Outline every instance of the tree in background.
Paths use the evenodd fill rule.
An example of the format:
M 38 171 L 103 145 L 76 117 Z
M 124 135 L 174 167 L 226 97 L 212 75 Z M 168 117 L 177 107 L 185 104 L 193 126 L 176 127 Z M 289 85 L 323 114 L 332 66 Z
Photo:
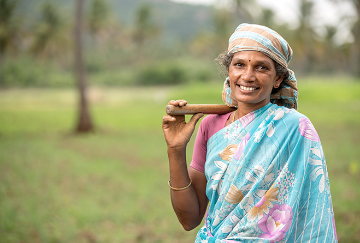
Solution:
M 344 43 L 340 44 L 335 41 L 335 38 L 338 31 L 338 26 L 326 25 L 325 28 L 325 33 L 322 44 L 318 49 L 322 48 L 322 54 L 319 60 L 326 65 L 324 65 L 322 71 L 329 71 L 332 73 L 341 72 L 345 72 L 352 73 L 352 64 L 349 57 L 351 57 L 351 43 Z
M 86 75 L 84 67 L 83 59 L 82 46 L 83 48 L 82 41 L 83 17 L 83 0 L 76 0 L 75 23 L 74 39 L 75 45 L 74 44 L 75 69 L 77 82 L 77 86 L 79 94 L 79 108 L 78 119 L 75 131 L 78 133 L 84 133 L 93 131 L 93 125 L 91 117 L 89 111 L 88 102 L 86 94 L 87 83 L 86 82 Z
M 274 11 L 268 8 L 262 8 L 262 13 L 259 19 L 259 23 L 262 25 L 268 26 L 270 28 L 275 29 L 276 27 L 276 25 L 274 19 L 275 15 Z
M 216 53 L 220 53 L 221 52 L 226 51 L 228 43 L 228 38 L 234 30 L 233 29 L 233 23 L 232 25 L 233 18 L 231 14 L 228 10 L 224 9 L 220 9 L 216 11 L 215 10 L 214 19 L 214 29 L 215 39 L 213 44 L 215 48 Z
M 299 73 L 307 75 L 313 72 L 328 74 L 328 70 L 341 71 L 352 71 L 360 76 L 360 19 L 340 19 L 337 30 L 347 22 L 355 40 L 350 44 L 340 45 L 334 42 L 334 28 L 317 28 L 312 7 L 316 0 L 298 0 L 299 26 L 280 25 L 274 19 L 274 12 L 261 6 L 254 0 L 231 0 L 231 5 L 220 5 L 225 8 L 202 6 L 184 5 L 185 13 L 196 13 L 198 18 L 206 17 L 207 28 L 202 22 L 198 22 L 200 27 L 196 32 L 192 33 L 186 20 L 174 24 L 170 13 L 175 13 L 176 3 L 160 0 L 147 4 L 142 0 L 125 1 L 103 0 L 84 1 L 84 11 L 88 10 L 84 24 L 87 28 L 83 31 L 86 50 L 83 54 L 87 59 L 86 70 L 97 76 L 91 80 L 98 84 L 121 85 L 129 85 L 135 79 L 139 64 L 147 65 L 149 60 L 144 58 L 140 61 L 137 54 L 155 54 L 142 56 L 150 56 L 152 64 L 160 63 L 171 54 L 176 58 L 206 60 L 215 59 L 218 54 L 226 49 L 228 38 L 240 22 L 250 22 L 266 25 L 279 32 L 291 45 L 295 53 L 291 66 Z M 0 59 L 3 58 L 0 68 L 0 77 L 7 77 L 7 87 L 37 86 L 46 85 L 54 87 L 67 86 L 72 82 L 67 78 L 71 69 L 68 59 L 72 53 L 71 44 L 72 23 L 68 11 L 60 11 L 59 6 L 65 10 L 72 8 L 71 1 L 49 0 L 36 0 L 37 4 L 47 2 L 39 6 L 24 0 L 0 0 Z M 160 36 L 159 22 L 165 31 L 170 25 L 174 29 L 180 26 L 189 31 L 189 40 L 173 32 L 175 41 L 166 42 L 170 37 Z M 359 15 L 359 0 L 331 0 L 335 2 L 350 2 Z M 204 70 L 211 70 L 210 63 L 196 62 L 202 64 Z M 125 14 L 121 11 L 132 5 L 131 13 Z M 189 80 L 193 79 L 195 71 L 189 71 Z M 27 62 L 40 64 L 29 68 Z M 117 14 L 114 19 L 110 18 L 113 11 Z M 212 13 L 214 21 L 208 21 Z M 19 19 L 24 23 L 20 28 Z M 119 24 L 121 17 L 123 22 L 123 26 Z M 164 41 L 157 45 L 157 40 Z M 30 57 L 29 53 L 36 54 Z M 173 53 L 181 53 L 181 56 Z
M 360 77 L 360 31 L 360 1 L 358 0 L 352 0 L 353 6 L 355 7 L 357 14 L 357 20 L 354 24 L 352 30 L 352 32 L 354 36 L 354 41 L 352 51 L 352 56 L 353 70 L 354 74 L 358 77 Z
M 19 26 L 19 22 L 16 20 L 14 15 L 17 2 L 13 0 L 0 0 L 0 62 L 1 64 L 1 60 L 4 56 L 6 51 L 11 49 L 15 50 L 20 47 L 15 43 L 19 42 L 17 41 L 20 27 Z
M 153 20 L 152 15 L 152 10 L 151 5 L 146 4 L 142 4 L 138 9 L 135 14 L 135 26 L 133 34 L 133 39 L 135 43 L 140 50 L 143 46 L 145 41 L 159 34 L 159 28 L 158 28 Z
M 314 51 L 315 43 L 315 33 L 311 25 L 311 16 L 314 3 L 309 0 L 301 0 L 299 8 L 300 12 L 299 21 L 300 25 L 299 26 L 294 33 L 294 37 L 291 41 L 293 49 L 297 54 L 299 60 L 298 65 L 299 70 L 303 73 L 308 74 L 311 70 L 312 66 L 315 61 Z
M 253 7 L 257 5 L 255 1 L 253 0 L 233 0 L 235 5 L 235 9 L 234 7 L 235 13 L 235 19 L 237 19 L 238 23 L 251 22 L 252 22 L 253 18 L 252 14 L 251 14 L 255 8 Z
M 225 8 L 214 9 L 213 18 L 213 25 L 214 27 L 212 31 L 202 32 L 198 33 L 193 39 L 191 43 L 191 53 L 193 53 L 200 57 L 213 58 L 223 52 L 227 50 L 228 40 L 229 37 L 234 30 L 233 21 L 233 17 L 232 12 Z
M 352 73 L 357 77 L 360 77 L 360 68 L 359 70 L 360 64 L 360 1 L 358 0 L 332 0 L 332 2 L 336 3 L 347 2 L 351 4 L 357 15 L 355 20 L 352 26 L 351 31 L 353 35 L 354 40 L 351 46 L 350 57 L 351 55 L 350 60 L 351 64 L 350 64 Z M 343 16 L 342 18 L 343 20 L 347 18 L 347 16 Z
M 93 0 L 91 1 L 90 10 L 88 16 L 88 20 L 89 30 L 90 34 L 95 38 L 99 37 L 101 36 L 101 32 L 107 28 L 107 25 L 109 21 L 109 17 L 110 9 L 108 4 L 107 1 L 103 0 Z
M 63 17 L 60 13 L 59 7 L 52 2 L 48 2 L 43 3 L 41 10 L 41 19 L 36 25 L 34 32 L 34 39 L 31 50 L 37 56 L 44 58 L 57 58 L 62 56 L 67 53 L 69 49 L 70 43 L 68 28 Z
M 253 22 L 254 19 L 251 13 L 254 8 L 261 9 L 254 0 L 232 0 L 228 6 L 224 6 L 220 7 L 214 9 L 213 20 L 213 30 L 206 32 L 202 32 L 196 35 L 191 44 L 192 52 L 200 56 L 209 56 L 213 57 L 227 50 L 229 36 L 233 33 L 234 29 L 238 26 L 239 23 L 246 23 Z M 211 49 L 207 48 L 212 45 Z

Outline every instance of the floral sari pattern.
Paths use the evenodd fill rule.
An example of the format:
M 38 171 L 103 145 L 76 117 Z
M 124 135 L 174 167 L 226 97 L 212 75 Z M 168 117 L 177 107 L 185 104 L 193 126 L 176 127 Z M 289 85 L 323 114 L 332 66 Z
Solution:
M 205 170 L 207 181 L 206 193 L 210 203 L 204 225 L 198 233 L 195 242 L 333 242 L 337 242 L 334 216 L 331 199 L 331 194 L 325 160 L 319 137 L 309 119 L 294 110 L 269 103 L 268 105 L 245 116 L 219 131 L 210 138 L 207 145 L 208 149 Z
M 280 241 L 284 238 L 291 225 L 293 216 L 292 208 L 286 204 L 282 204 L 280 207 L 277 203 L 272 209 L 271 207 L 269 214 L 264 216 L 263 218 L 258 221 L 258 225 L 260 229 L 264 232 L 259 238 L 269 239 L 271 243 L 272 242 Z

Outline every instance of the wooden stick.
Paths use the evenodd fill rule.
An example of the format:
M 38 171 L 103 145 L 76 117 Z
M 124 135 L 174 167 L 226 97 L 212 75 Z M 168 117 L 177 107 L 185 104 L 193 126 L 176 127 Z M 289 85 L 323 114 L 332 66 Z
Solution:
M 207 114 L 223 114 L 236 110 L 236 108 L 225 106 L 227 105 L 209 104 L 188 104 L 186 105 L 181 107 L 177 106 L 169 105 L 166 106 L 166 113 L 169 115 L 184 115 L 200 113 Z

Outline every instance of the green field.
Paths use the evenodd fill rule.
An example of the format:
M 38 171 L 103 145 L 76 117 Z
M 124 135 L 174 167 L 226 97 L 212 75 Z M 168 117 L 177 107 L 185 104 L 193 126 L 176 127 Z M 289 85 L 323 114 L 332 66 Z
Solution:
M 183 230 L 172 210 L 167 182 L 169 177 L 166 150 L 160 123 L 169 99 L 187 99 L 189 103 L 221 103 L 221 93 L 222 83 L 215 83 L 190 84 L 175 87 L 129 88 L 91 88 L 89 92 L 91 101 L 91 112 L 97 130 L 93 134 L 76 136 L 72 132 L 75 126 L 77 97 L 74 90 L 66 89 L 18 89 L 0 90 L 0 243 L 34 242 L 180 242 L 193 242 L 197 231 L 187 232 Z M 306 79 L 300 83 L 299 111 L 308 116 L 319 133 L 324 149 L 328 167 L 339 242 L 360 242 L 360 236 L 360 85 L 359 80 L 344 80 Z M 188 148 L 188 161 L 191 157 L 193 138 Z

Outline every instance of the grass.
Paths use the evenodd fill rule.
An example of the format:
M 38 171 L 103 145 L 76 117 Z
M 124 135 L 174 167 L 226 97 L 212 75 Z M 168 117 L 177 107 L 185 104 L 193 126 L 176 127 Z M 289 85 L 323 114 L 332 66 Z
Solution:
M 191 103 L 221 103 L 221 83 L 195 83 L 177 87 L 137 88 L 90 88 L 91 111 L 97 132 L 87 135 L 75 136 L 72 132 L 75 126 L 76 116 L 76 92 L 69 89 L 12 89 L 0 91 L 0 242 L 6 243 L 23 242 L 194 242 L 196 231 L 186 232 L 182 229 L 172 210 L 167 183 L 168 171 L 166 148 L 161 129 L 161 121 L 167 101 L 171 99 L 186 99 Z M 360 181 L 360 82 L 345 79 L 340 82 L 311 79 L 300 83 L 299 111 L 307 115 L 312 121 L 320 136 L 327 160 L 339 242 L 360 242 L 358 231 L 360 227 L 360 189 L 358 185 Z M 188 161 L 191 157 L 193 138 L 189 144 Z

